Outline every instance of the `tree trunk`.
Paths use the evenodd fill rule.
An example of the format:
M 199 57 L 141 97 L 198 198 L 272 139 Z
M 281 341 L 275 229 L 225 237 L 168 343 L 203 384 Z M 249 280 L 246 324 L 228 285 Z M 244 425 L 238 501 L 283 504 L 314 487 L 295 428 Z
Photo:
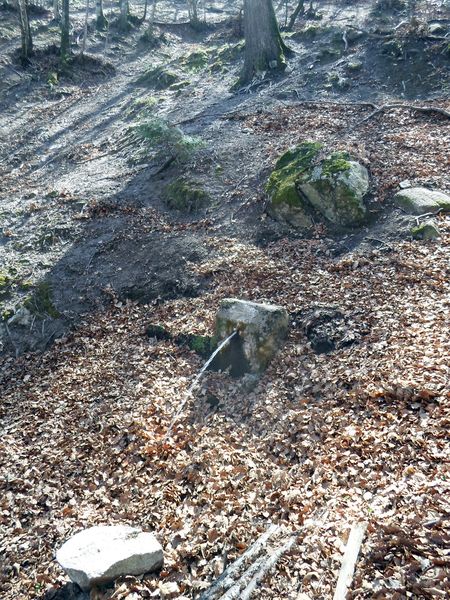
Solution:
M 291 31 L 294 25 L 297 18 L 298 18 L 299 14 L 304 12 L 304 0 L 299 0 L 299 1 L 295 9 L 290 18 L 289 23 L 287 28 L 290 32 Z
M 149 23 L 146 33 L 147 40 L 151 42 L 153 40 L 154 36 L 154 23 L 156 15 L 157 0 L 153 0 L 152 8 L 150 16 Z
M 144 13 L 142 18 L 142 22 L 145 22 L 147 14 L 148 4 L 148 0 L 145 0 L 144 9 Z
M 126 32 L 128 29 L 128 21 L 129 7 L 128 0 L 119 0 L 120 15 L 119 20 L 119 30 L 122 32 Z
M 61 19 L 61 16 L 59 8 L 59 0 L 53 0 L 52 4 L 53 8 L 53 20 L 57 23 L 59 23 Z
M 198 0 L 188 0 L 188 12 L 190 24 L 195 26 L 199 24 L 198 12 L 197 8 Z
M 87 41 L 88 27 L 88 23 L 90 7 L 90 0 L 86 0 L 86 5 L 85 14 L 84 25 L 83 38 L 81 51 L 80 54 L 82 58 L 84 54 L 85 53 Z
M 28 0 L 17 0 L 17 4 L 21 34 L 21 60 L 23 64 L 27 64 L 32 53 L 33 46 L 30 26 L 29 19 Z
M 257 72 L 269 70 L 282 70 L 286 67 L 285 54 L 288 50 L 281 37 L 273 6 L 272 0 L 244 0 L 244 17 L 245 51 L 244 67 L 240 79 L 240 83 L 249 82 Z
M 103 0 L 96 0 L 96 29 L 99 30 L 104 30 L 107 26 L 108 23 L 103 11 Z
M 62 0 L 62 7 L 61 30 L 61 60 L 63 64 L 66 64 L 70 55 L 70 32 L 69 34 L 70 25 L 69 0 Z

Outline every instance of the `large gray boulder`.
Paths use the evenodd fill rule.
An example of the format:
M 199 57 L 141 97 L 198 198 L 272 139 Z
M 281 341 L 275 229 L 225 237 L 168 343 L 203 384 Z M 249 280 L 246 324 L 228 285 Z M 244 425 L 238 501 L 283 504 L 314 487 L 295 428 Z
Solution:
M 56 553 L 56 559 L 72 581 L 76 583 L 85 591 L 89 590 L 93 585 L 106 584 L 120 576 L 131 575 L 138 575 L 159 569 L 163 563 L 163 551 L 161 546 L 154 535 L 125 525 L 96 526 L 80 532 L 68 540 Z
M 277 219 L 286 222 L 296 228 L 305 229 L 310 227 L 320 218 L 339 227 L 349 228 L 361 225 L 366 218 L 367 210 L 364 200 L 369 188 L 369 175 L 367 169 L 344 152 L 336 152 L 324 157 L 322 145 L 318 143 L 306 142 L 282 154 L 277 162 L 266 186 L 270 201 L 268 207 L 269 213 Z
M 394 201 L 395 205 L 405 211 L 407 214 L 418 215 L 430 213 L 438 213 L 439 211 L 450 212 L 450 195 L 438 190 L 434 191 L 422 187 L 403 189 L 394 196 Z
M 258 374 L 265 370 L 270 361 L 280 348 L 287 334 L 289 321 L 287 311 L 280 306 L 258 303 L 236 299 L 224 299 L 216 316 L 216 335 L 219 341 L 229 336 L 234 331 L 238 331 L 238 338 L 231 346 L 230 364 L 238 357 L 242 362 L 240 375 L 246 372 Z

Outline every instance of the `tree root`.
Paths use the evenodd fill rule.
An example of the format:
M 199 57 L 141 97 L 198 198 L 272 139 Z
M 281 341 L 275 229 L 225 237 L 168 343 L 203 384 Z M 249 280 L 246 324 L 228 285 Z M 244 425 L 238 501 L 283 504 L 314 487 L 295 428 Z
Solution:
M 450 112 L 442 108 L 430 106 L 418 106 L 410 104 L 398 103 L 392 103 L 394 104 L 389 104 L 378 107 L 370 114 L 358 122 L 356 125 L 357 126 L 364 123 L 368 121 L 379 114 L 392 110 L 397 109 L 405 109 L 427 114 L 438 114 L 450 120 Z

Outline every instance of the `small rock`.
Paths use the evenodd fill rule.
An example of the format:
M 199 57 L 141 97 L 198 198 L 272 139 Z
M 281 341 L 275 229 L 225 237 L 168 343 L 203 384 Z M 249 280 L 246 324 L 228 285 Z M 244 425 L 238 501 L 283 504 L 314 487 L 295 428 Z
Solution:
M 161 546 L 154 535 L 125 525 L 114 526 L 96 526 L 80 532 L 68 540 L 56 553 L 56 559 L 72 581 L 78 584 L 82 590 L 86 591 L 95 585 L 107 584 L 120 576 L 133 575 L 138 575 L 159 569 L 163 563 L 163 551 Z
M 427 221 L 411 229 L 411 234 L 414 239 L 421 240 L 429 240 L 436 239 L 441 237 L 441 233 L 437 225 L 434 221 Z
M 363 64 L 362 61 L 358 60 L 354 60 L 356 61 L 352 61 L 347 64 L 347 69 L 354 72 L 359 71 L 363 68 Z
M 447 31 L 447 29 L 444 24 L 438 23 L 431 23 L 429 26 L 429 31 L 430 35 L 437 36 L 442 36 L 446 35 Z
M 440 211 L 450 211 L 450 195 L 438 190 L 434 191 L 422 187 L 405 189 L 399 192 L 394 196 L 394 202 L 396 206 L 402 209 L 408 214 L 419 215 L 427 213 L 436 213 Z
M 167 582 L 159 585 L 160 596 L 164 599 L 168 599 L 175 598 L 179 596 L 180 588 L 176 582 Z
M 337 308 L 332 306 L 318 306 L 304 312 L 303 319 L 302 317 L 305 334 L 309 341 L 314 352 L 318 354 L 327 353 L 346 347 L 358 342 L 361 336 L 347 322 L 345 314 Z
M 411 188 L 411 184 L 410 180 L 404 180 L 400 182 L 399 185 L 400 188 L 403 189 Z
M 8 321 L 8 325 L 16 324 L 21 326 L 26 327 L 30 325 L 32 321 L 32 315 L 30 311 L 25 307 L 20 307 L 15 313 Z

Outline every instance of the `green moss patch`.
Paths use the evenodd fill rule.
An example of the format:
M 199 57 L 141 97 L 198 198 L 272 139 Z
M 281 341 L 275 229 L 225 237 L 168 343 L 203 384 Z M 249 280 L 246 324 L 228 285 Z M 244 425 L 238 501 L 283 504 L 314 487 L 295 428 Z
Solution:
M 411 229 L 411 234 L 414 239 L 421 240 L 432 240 L 441 237 L 441 233 L 439 229 L 436 224 L 432 221 L 428 221 L 417 226 Z
M 191 350 L 195 352 L 204 359 L 208 359 L 217 347 L 217 338 L 214 336 L 205 336 L 193 334 L 179 334 L 175 339 L 176 343 L 181 346 L 187 346 Z
M 179 78 L 177 74 L 161 66 L 159 66 L 148 70 L 137 79 L 138 84 L 152 87 L 157 90 L 162 90 L 167 89 L 179 82 Z
M 282 204 L 286 204 L 290 206 L 302 206 L 302 200 L 297 190 L 297 183 L 310 168 L 322 149 L 322 144 L 314 142 L 306 142 L 294 148 L 289 150 L 281 156 L 278 160 L 266 186 L 266 191 L 269 195 L 273 205 Z
M 136 125 L 131 126 L 126 136 L 141 146 L 141 154 L 146 158 L 152 157 L 164 159 L 168 157 L 173 157 L 179 161 L 185 160 L 193 154 L 198 149 L 202 146 L 202 141 L 198 138 L 186 135 L 177 127 L 173 125 L 166 120 L 158 117 L 153 117 L 138 122 Z
M 193 52 L 186 56 L 180 59 L 180 64 L 186 69 L 190 71 L 196 72 L 205 69 L 209 61 L 211 52 L 210 54 L 205 50 L 199 50 Z
M 185 212 L 192 212 L 206 205 L 209 201 L 209 196 L 197 183 L 181 178 L 174 181 L 167 186 L 164 193 L 164 201 L 169 208 L 179 210 Z
M 344 172 L 349 171 L 351 166 L 350 161 L 350 155 L 345 152 L 335 152 L 322 162 L 322 175 L 325 177 L 330 177 L 342 174 Z
M 52 292 L 50 284 L 47 282 L 41 282 L 36 287 L 32 295 L 27 298 L 24 302 L 24 306 L 32 313 L 38 315 L 49 315 L 50 317 L 57 318 L 61 315 L 52 302 Z

